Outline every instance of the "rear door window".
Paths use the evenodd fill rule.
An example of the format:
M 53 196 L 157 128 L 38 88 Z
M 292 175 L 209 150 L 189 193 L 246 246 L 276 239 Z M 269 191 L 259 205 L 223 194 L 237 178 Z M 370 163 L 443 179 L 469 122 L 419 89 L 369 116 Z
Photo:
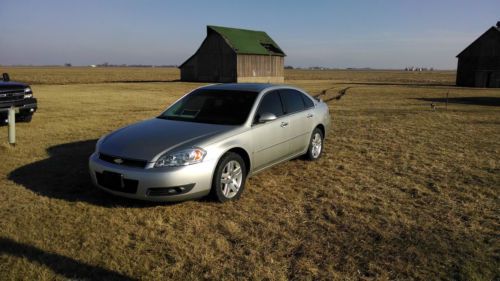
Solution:
M 302 93 L 301 92 L 301 96 L 303 100 L 305 107 L 305 108 L 309 108 L 314 107 L 314 102 L 308 97 Z
M 285 109 L 285 114 L 289 114 L 301 111 L 305 109 L 305 107 L 304 102 L 302 97 L 302 93 L 292 89 L 283 89 L 285 90 L 280 90 L 281 95 Z

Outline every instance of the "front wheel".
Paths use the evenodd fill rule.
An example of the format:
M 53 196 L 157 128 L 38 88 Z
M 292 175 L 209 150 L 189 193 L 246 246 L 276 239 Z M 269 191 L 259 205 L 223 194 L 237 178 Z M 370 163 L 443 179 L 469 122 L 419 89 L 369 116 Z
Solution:
M 217 166 L 215 170 L 212 186 L 212 195 L 218 202 L 224 202 L 238 199 L 243 191 L 247 173 L 245 164 L 240 155 L 229 151 L 228 153 L 224 154 Z
M 307 160 L 313 161 L 319 159 L 322 153 L 323 147 L 323 135 L 320 129 L 316 128 L 315 128 L 311 136 L 309 145 L 308 150 L 305 156 Z

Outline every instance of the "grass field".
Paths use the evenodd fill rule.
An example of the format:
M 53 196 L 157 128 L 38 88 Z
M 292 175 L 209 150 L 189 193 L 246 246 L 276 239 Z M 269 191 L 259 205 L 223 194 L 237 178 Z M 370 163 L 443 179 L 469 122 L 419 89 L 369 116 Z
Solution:
M 31 124 L 17 124 L 18 145 L 12 148 L 7 143 L 7 127 L 0 128 L 0 280 L 195 280 L 204 279 L 227 280 L 243 279 L 264 280 L 500 280 L 499 208 L 500 164 L 500 89 L 453 88 L 454 72 L 409 73 L 392 71 L 287 71 L 287 82 L 315 94 L 329 88 L 325 99 L 336 95 L 339 90 L 350 87 L 341 99 L 329 101 L 333 121 L 323 157 L 312 163 L 297 159 L 278 165 L 249 179 L 245 192 L 239 201 L 223 204 L 202 200 L 171 204 L 153 204 L 127 200 L 108 195 L 92 186 L 87 171 L 87 158 L 92 152 L 97 138 L 124 125 L 155 116 L 184 93 L 203 84 L 177 82 L 178 72 L 174 69 L 13 68 L 8 70 L 14 80 L 29 81 L 40 104 Z M 449 105 L 443 103 L 449 92 Z M 430 103 L 436 103 L 436 110 L 431 110 Z
M 21 81 L 32 84 L 71 84 L 94 83 L 109 83 L 166 82 L 179 81 L 180 73 L 177 68 L 135 68 L 131 67 L 123 68 L 116 68 L 64 67 L 47 67 L 43 68 L 31 67 L 4 67 L 1 72 L 8 72 L 12 78 Z M 331 80 L 337 82 L 345 82 L 349 83 L 358 82 L 381 83 L 403 83 L 408 84 L 415 83 L 420 84 L 443 85 L 454 85 L 455 79 L 455 72 L 447 71 L 419 72 L 385 71 L 368 70 L 364 71 L 344 70 L 321 71 L 303 70 L 285 70 L 286 76 L 286 80 L 290 81 L 301 80 Z

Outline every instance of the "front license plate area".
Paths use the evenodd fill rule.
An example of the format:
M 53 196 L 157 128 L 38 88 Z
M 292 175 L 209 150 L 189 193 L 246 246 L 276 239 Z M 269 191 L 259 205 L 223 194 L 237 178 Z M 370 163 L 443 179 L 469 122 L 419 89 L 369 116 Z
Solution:
M 103 171 L 102 176 L 102 184 L 103 186 L 111 188 L 111 187 L 116 188 L 121 188 L 123 185 L 123 175 L 118 173 L 106 171 Z
M 120 192 L 129 193 L 136 193 L 137 191 L 138 181 L 136 180 L 128 179 L 124 178 L 122 174 L 108 171 L 104 171 L 101 173 L 96 172 L 96 176 L 98 184 L 108 189 Z

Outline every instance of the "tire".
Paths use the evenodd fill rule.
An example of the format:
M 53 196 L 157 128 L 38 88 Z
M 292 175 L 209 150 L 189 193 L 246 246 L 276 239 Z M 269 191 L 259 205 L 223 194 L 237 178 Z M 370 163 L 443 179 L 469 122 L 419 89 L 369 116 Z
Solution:
M 247 173 L 245 163 L 240 154 L 229 152 L 224 154 L 217 165 L 214 174 L 212 184 L 211 194 L 214 199 L 220 203 L 239 199 L 245 187 L 246 177 Z
M 309 144 L 307 154 L 306 152 L 305 158 L 310 161 L 313 161 L 317 160 L 321 157 L 323 150 L 323 143 L 324 137 L 322 132 L 319 128 L 315 128 L 312 133 Z

